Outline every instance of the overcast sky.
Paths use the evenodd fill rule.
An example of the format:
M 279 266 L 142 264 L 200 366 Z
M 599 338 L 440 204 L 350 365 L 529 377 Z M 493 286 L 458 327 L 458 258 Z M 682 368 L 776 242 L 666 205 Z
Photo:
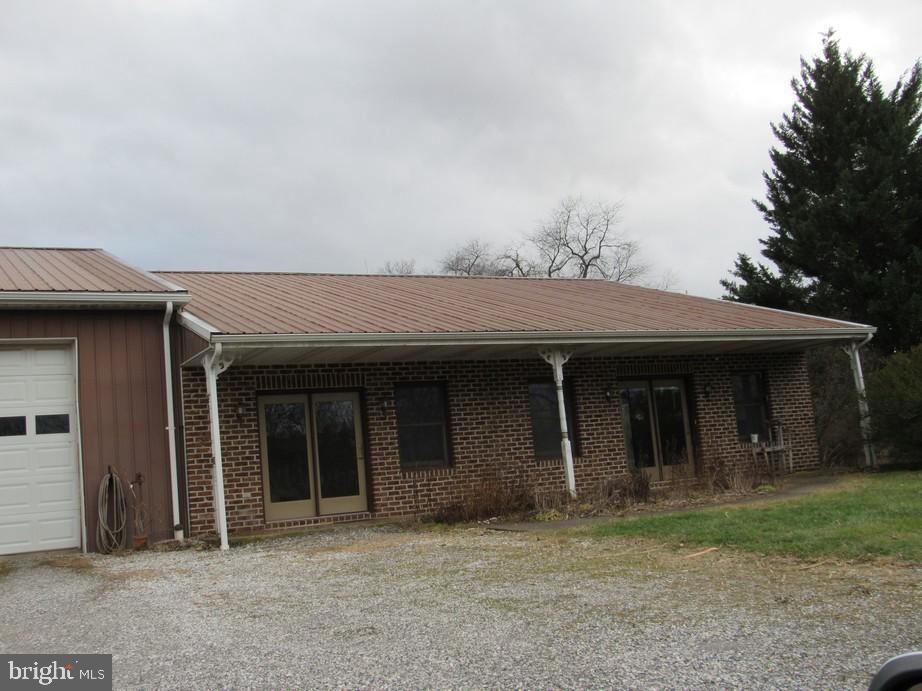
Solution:
M 416 257 L 419 270 L 434 267 L 448 248 L 474 236 L 504 246 L 534 227 L 563 196 L 574 195 L 623 203 L 623 227 L 658 271 L 672 270 L 675 288 L 714 297 L 738 250 L 755 254 L 767 227 L 749 200 L 763 195 L 761 172 L 769 165 L 770 127 L 793 103 L 789 82 L 801 56 L 819 52 L 821 31 L 834 25 L 844 45 L 871 55 L 887 87 L 922 54 L 921 2 L 502 2 L 231 2 L 179 1 L 58 2 L 0 0 L 0 242 L 12 245 L 100 246 L 144 268 L 287 270 L 351 272 L 375 271 L 388 259 Z

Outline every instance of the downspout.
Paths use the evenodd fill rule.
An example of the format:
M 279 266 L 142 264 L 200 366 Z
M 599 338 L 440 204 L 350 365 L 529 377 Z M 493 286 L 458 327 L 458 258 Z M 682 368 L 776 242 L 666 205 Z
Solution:
M 873 444 L 870 412 L 867 400 L 866 390 L 859 349 L 871 340 L 872 336 L 870 333 L 865 339 L 859 342 L 851 342 L 844 350 L 849 355 L 858 401 L 859 421 L 864 450 L 866 467 L 875 467 L 877 463 L 876 454 Z
M 173 301 L 168 301 L 166 307 L 163 322 L 163 339 L 165 374 L 165 382 L 167 418 L 168 446 L 169 450 L 173 531 L 174 539 L 180 541 L 184 540 L 184 534 L 180 516 L 175 419 L 174 403 L 173 376 L 170 329 L 174 310 Z
M 220 549 L 225 550 L 229 549 L 226 513 L 222 453 L 221 446 L 219 412 L 217 390 L 217 376 L 229 366 L 221 360 L 222 344 L 218 343 L 213 346 L 212 352 L 205 356 L 203 364 L 206 380 L 206 385 L 209 402 L 209 410 L 213 463 L 213 481 L 215 508 L 217 527 L 220 539 Z
M 556 350 L 554 351 L 541 351 L 541 356 L 553 369 L 555 386 L 556 390 L 561 438 L 561 449 L 565 467 L 566 483 L 567 489 L 571 497 L 576 498 L 575 476 L 572 452 L 572 446 L 570 440 L 567 419 L 563 386 L 563 374 L 562 367 L 569 359 L 571 354 Z

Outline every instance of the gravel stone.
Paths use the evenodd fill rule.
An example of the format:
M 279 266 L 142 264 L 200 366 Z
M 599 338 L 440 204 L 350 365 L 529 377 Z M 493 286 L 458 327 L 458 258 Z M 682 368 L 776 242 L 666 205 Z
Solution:
M 615 688 L 864 689 L 877 668 L 892 655 L 922 648 L 922 569 L 901 565 L 816 564 L 718 552 L 688 558 L 702 548 L 677 548 L 621 539 L 594 540 L 575 534 L 527 534 L 472 528 L 437 530 L 413 527 L 356 525 L 252 542 L 231 549 L 133 553 L 123 556 L 40 555 L 6 558 L 7 571 L 0 569 L 0 649 L 8 652 L 113 653 L 115 688 Z

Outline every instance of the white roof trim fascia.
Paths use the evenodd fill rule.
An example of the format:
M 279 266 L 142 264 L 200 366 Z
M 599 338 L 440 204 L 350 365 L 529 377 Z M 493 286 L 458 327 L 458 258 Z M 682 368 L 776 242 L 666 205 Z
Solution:
M 210 342 L 213 335 L 220 331 L 200 318 L 183 309 L 177 314 L 179 324 L 183 326 L 202 338 Z
M 0 291 L 0 306 L 28 306 L 83 305 L 111 305 L 163 304 L 170 302 L 177 304 L 185 304 L 191 300 L 191 296 L 183 292 L 107 292 L 85 291 Z
M 705 331 L 525 332 L 421 333 L 375 333 L 365 334 L 343 333 L 305 334 L 211 334 L 211 341 L 229 346 L 249 347 L 386 346 L 493 345 L 516 345 L 650 343 L 667 343 L 822 340 L 838 341 L 863 338 L 877 331 L 874 327 L 863 326 L 852 328 L 788 329 Z

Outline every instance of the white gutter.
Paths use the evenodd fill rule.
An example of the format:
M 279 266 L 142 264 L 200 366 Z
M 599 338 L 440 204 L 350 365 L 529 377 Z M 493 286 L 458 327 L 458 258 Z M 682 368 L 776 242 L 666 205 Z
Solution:
M 819 340 L 839 341 L 867 337 L 877 331 L 873 326 L 859 327 L 811 329 L 745 329 L 718 331 L 627 331 L 592 332 L 577 331 L 434 333 L 326 333 L 304 334 L 224 334 L 217 332 L 210 333 L 210 342 L 253 347 L 291 346 L 296 347 L 333 345 L 350 346 L 374 346 L 483 345 L 552 345 L 659 343 L 776 341 Z
M 178 313 L 178 319 L 180 324 L 205 340 L 210 340 L 211 336 L 218 331 L 217 329 L 198 317 L 186 310 L 184 310 Z
M 181 541 L 185 538 L 181 524 L 178 479 L 177 454 L 173 383 L 173 375 L 170 331 L 174 307 L 172 302 L 167 302 L 163 322 L 163 337 L 167 418 L 168 445 L 169 449 L 173 529 L 174 539 Z
M 140 292 L 136 293 L 120 292 L 72 291 L 0 291 L 0 306 L 28 306 L 109 305 L 162 305 L 167 302 L 178 304 L 188 303 L 192 298 L 185 292 Z
M 205 372 L 208 398 L 213 461 L 213 482 L 216 522 L 216 526 L 220 539 L 220 548 L 226 551 L 229 547 L 226 513 L 224 485 L 223 463 L 220 434 L 220 427 L 217 385 L 217 378 L 220 373 L 226 370 L 230 363 L 222 360 L 222 345 L 217 343 L 209 355 L 206 355 L 203 365 Z

